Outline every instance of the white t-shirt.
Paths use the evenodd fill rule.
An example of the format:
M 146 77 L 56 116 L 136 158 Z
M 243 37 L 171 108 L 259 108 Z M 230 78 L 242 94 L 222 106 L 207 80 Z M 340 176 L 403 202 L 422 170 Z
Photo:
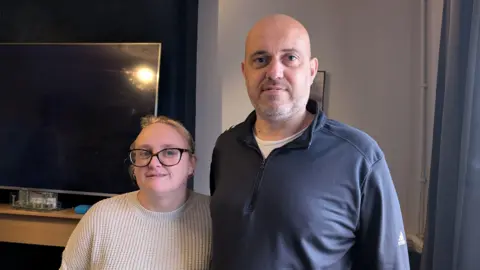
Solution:
M 275 149 L 283 146 L 301 136 L 304 131 L 309 127 L 307 125 L 307 127 L 298 132 L 291 136 L 280 140 L 272 141 L 267 141 L 259 139 L 255 134 L 255 138 L 260 149 L 265 159 L 266 158 L 267 158 L 270 153 Z

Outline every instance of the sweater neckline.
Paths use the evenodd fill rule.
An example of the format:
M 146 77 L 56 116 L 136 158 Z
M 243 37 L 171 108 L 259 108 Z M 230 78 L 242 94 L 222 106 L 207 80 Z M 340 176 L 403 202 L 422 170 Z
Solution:
M 168 212 L 160 212 L 154 211 L 147 209 L 141 205 L 139 201 L 137 196 L 139 191 L 130 192 L 127 196 L 128 203 L 134 206 L 138 211 L 142 215 L 151 218 L 162 220 L 170 220 L 179 218 L 183 216 L 185 212 L 189 210 L 194 203 L 195 197 L 193 192 L 189 190 L 188 193 L 188 197 L 184 204 L 183 204 L 178 208 L 172 211 Z

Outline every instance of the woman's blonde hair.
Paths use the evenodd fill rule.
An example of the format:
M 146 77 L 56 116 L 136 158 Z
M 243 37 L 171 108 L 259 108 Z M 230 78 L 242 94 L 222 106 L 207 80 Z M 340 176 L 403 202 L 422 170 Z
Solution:
M 165 116 L 158 116 L 148 115 L 141 118 L 140 122 L 141 130 L 140 132 L 147 127 L 153 124 L 160 123 L 172 126 L 174 128 L 184 137 L 188 144 L 188 149 L 193 158 L 195 153 L 195 144 L 193 138 L 191 134 L 185 127 L 182 123 L 169 117 Z M 136 185 L 136 179 L 134 173 L 134 165 L 129 165 L 128 171 L 131 178 Z M 130 150 L 135 148 L 135 140 L 130 146 Z
M 142 117 L 140 123 L 141 128 L 142 130 L 147 127 L 153 124 L 160 123 L 169 125 L 175 128 L 184 138 L 187 141 L 190 152 L 193 154 L 195 153 L 195 146 L 193 138 L 190 132 L 185 128 L 183 124 L 178 121 L 173 119 L 166 116 L 157 116 L 147 115 L 149 116 Z M 131 148 L 135 145 L 133 144 L 136 142 L 133 142 Z

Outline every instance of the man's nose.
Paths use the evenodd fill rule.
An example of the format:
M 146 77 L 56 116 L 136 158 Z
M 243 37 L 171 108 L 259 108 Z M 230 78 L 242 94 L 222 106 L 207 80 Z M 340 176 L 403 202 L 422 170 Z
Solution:
M 278 79 L 282 79 L 284 74 L 284 68 L 283 64 L 279 61 L 273 61 L 268 65 L 267 70 L 267 76 L 268 78 L 273 80 Z

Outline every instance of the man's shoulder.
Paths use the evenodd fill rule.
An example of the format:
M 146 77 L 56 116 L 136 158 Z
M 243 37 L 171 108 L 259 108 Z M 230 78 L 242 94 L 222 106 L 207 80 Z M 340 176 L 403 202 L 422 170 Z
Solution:
M 223 135 L 227 136 L 231 134 L 238 134 L 245 124 L 244 122 L 239 122 L 241 123 L 237 123 L 233 125 L 232 125 L 225 130 L 221 135 Z
M 232 125 L 223 131 L 218 137 L 216 143 L 217 146 L 222 144 L 231 142 L 232 140 L 236 140 L 240 134 L 241 130 L 243 130 L 245 124 L 246 123 L 243 122 Z
M 352 151 L 356 152 L 364 157 L 369 163 L 373 163 L 378 160 L 382 158 L 384 154 L 379 145 L 377 141 L 370 135 L 364 131 L 351 125 L 332 119 L 328 119 L 325 124 L 320 131 L 324 134 L 329 136 L 333 136 L 343 143 L 350 145 Z

